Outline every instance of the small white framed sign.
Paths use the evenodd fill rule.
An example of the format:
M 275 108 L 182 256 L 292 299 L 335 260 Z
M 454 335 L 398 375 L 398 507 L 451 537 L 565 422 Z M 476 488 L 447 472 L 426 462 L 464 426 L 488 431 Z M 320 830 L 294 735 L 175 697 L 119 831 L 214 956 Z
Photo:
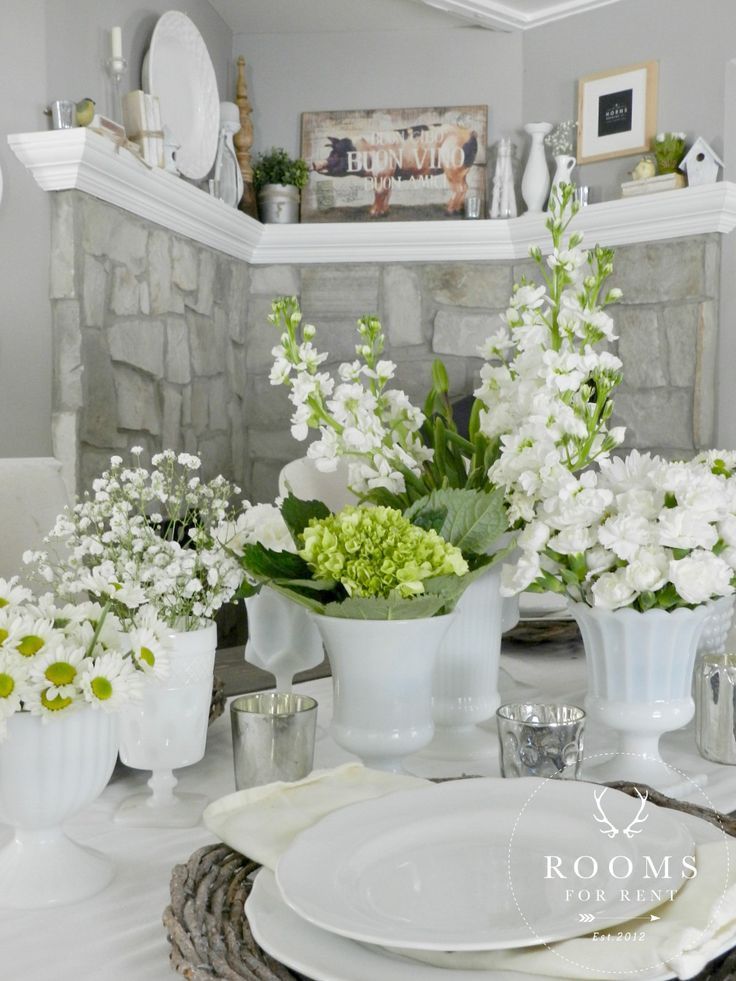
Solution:
M 610 71 L 600 72 L 580 78 L 578 85 L 578 126 L 577 157 L 578 163 L 587 163 L 645 152 L 651 149 L 651 142 L 656 132 L 658 64 L 655 60 Z

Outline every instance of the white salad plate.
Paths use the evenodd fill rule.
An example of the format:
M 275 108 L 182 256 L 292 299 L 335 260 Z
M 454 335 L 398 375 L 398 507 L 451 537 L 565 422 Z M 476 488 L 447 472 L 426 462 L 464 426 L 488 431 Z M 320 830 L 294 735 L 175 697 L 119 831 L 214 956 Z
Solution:
M 299 916 L 326 931 L 370 944 L 424 950 L 463 951 L 516 948 L 580 936 L 580 914 L 590 913 L 590 897 L 583 891 L 594 882 L 601 898 L 596 904 L 596 923 L 610 927 L 646 913 L 662 902 L 652 887 L 650 862 L 659 868 L 667 858 L 670 877 L 657 885 L 677 891 L 681 887 L 683 862 L 694 853 L 692 835 L 672 814 L 613 790 L 582 782 L 488 778 L 452 782 L 399 792 L 339 809 L 296 837 L 276 866 L 276 880 L 283 899 Z M 628 890 L 622 894 L 622 877 Z
M 506 969 L 493 970 L 452 968 L 440 967 L 404 958 L 379 947 L 364 945 L 333 933 L 326 932 L 304 920 L 286 905 L 279 892 L 273 873 L 264 868 L 258 872 L 245 909 L 253 937 L 264 950 L 284 965 L 317 981 L 443 981 L 483 981 L 538 981 L 538 976 Z M 701 820 L 688 815 L 678 815 L 678 820 L 689 829 L 698 844 L 724 839 L 723 832 Z M 674 977 L 674 973 L 659 966 L 637 972 L 638 981 L 665 981 Z M 725 938 L 720 953 L 726 952 L 733 944 L 733 937 Z
M 168 11 L 159 18 L 154 28 L 149 47 L 143 63 L 143 87 L 146 92 L 159 98 L 162 124 L 170 129 L 173 143 L 180 145 L 176 155 L 176 163 L 180 172 L 190 179 L 199 180 L 207 176 L 214 162 L 218 146 L 220 111 L 216 75 L 207 47 L 198 29 L 187 15 L 178 11 Z

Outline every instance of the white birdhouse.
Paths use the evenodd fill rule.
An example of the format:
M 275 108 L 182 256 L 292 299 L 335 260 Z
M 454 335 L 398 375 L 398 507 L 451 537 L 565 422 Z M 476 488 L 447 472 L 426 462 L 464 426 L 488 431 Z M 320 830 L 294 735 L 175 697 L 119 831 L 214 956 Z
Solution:
M 698 137 L 680 163 L 678 167 L 687 174 L 689 186 L 701 185 L 715 183 L 718 177 L 718 169 L 723 167 L 723 162 L 703 138 Z

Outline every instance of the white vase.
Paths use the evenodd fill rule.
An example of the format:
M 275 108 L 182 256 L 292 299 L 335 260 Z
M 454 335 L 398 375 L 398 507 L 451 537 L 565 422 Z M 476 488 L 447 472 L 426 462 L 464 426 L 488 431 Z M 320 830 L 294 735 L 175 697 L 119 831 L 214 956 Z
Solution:
M 694 716 L 694 704 L 691 692 L 693 671 L 698 641 L 709 611 L 707 604 L 691 609 L 679 608 L 672 611 L 652 610 L 643 613 L 627 608 L 611 611 L 576 603 L 570 605 L 570 611 L 580 628 L 585 648 L 588 682 L 586 709 L 590 718 L 616 731 L 619 737 L 618 750 L 606 755 L 606 761 L 588 772 L 596 780 L 627 780 L 642 781 L 660 790 L 681 783 L 681 777 L 664 762 L 659 751 L 661 734 L 685 726 Z
M 361 620 L 313 615 L 329 656 L 333 680 L 333 716 L 329 733 L 340 746 L 360 757 L 367 767 L 403 773 L 402 758 L 422 749 L 431 742 L 434 732 L 432 713 L 432 682 L 436 651 L 454 615 L 409 620 Z
M 425 751 L 426 755 L 442 759 L 470 759 L 493 755 L 498 751 L 496 734 L 479 728 L 478 724 L 492 718 L 500 703 L 498 688 L 499 661 L 504 614 L 504 604 L 500 593 L 501 563 L 489 569 L 466 589 L 456 606 L 455 617 L 440 644 L 435 664 L 433 683 L 433 717 L 435 725 L 435 737 Z
M 527 123 L 524 128 L 531 138 L 529 153 L 521 185 L 522 196 L 527 206 L 527 214 L 541 213 L 548 201 L 550 184 L 550 178 L 543 139 L 552 130 L 552 124 L 545 122 Z
M 552 181 L 550 195 L 550 199 L 554 196 L 559 185 L 563 183 L 572 184 L 572 172 L 576 165 L 576 157 L 569 155 L 554 155 L 555 169 Z
M 15 828 L 13 840 L 0 851 L 0 906 L 27 909 L 72 903 L 97 893 L 109 883 L 113 875 L 113 865 L 105 855 L 72 841 L 62 830 L 62 823 L 97 797 L 107 784 L 115 764 L 118 746 L 116 717 L 86 705 L 57 718 L 45 720 L 25 712 L 17 713 L 7 720 L 7 736 L 0 745 L 0 821 Z
M 702 631 L 698 645 L 698 655 L 705 654 L 718 654 L 726 651 L 728 635 L 732 624 L 735 597 L 731 595 L 722 597 L 707 605 L 709 612 Z
M 198 824 L 207 799 L 204 795 L 173 793 L 177 782 L 171 770 L 194 764 L 204 757 L 212 693 L 213 671 L 217 639 L 216 626 L 212 623 L 194 631 L 169 631 L 170 671 L 165 679 L 147 678 L 142 701 L 126 707 L 120 714 L 120 754 L 122 762 L 133 768 L 153 771 L 148 784 L 152 793 L 137 794 L 123 801 L 115 815 L 116 821 L 136 826 L 189 827 Z
M 320 665 L 324 658 L 323 646 L 319 632 L 304 608 L 282 596 L 265 585 L 258 594 L 245 600 L 248 622 L 248 639 L 245 649 L 245 660 L 273 674 L 279 691 L 290 691 L 295 673 Z

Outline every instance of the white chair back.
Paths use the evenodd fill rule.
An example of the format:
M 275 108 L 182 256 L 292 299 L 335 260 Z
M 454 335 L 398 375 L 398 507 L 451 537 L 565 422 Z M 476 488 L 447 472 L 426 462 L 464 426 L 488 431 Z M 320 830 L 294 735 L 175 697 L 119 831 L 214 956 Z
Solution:
M 65 486 L 61 474 L 61 463 L 53 458 L 0 458 L 0 577 L 7 578 L 25 573 L 21 555 L 27 550 L 41 547 L 42 541 L 53 525 L 57 516 L 69 502 Z
M 348 490 L 348 468 L 344 460 L 340 459 L 336 472 L 326 473 L 319 471 L 313 461 L 307 457 L 302 457 L 285 465 L 279 475 L 279 495 L 285 496 L 290 492 L 295 496 L 303 500 L 322 500 L 334 513 L 349 504 L 356 504 L 358 499 Z

